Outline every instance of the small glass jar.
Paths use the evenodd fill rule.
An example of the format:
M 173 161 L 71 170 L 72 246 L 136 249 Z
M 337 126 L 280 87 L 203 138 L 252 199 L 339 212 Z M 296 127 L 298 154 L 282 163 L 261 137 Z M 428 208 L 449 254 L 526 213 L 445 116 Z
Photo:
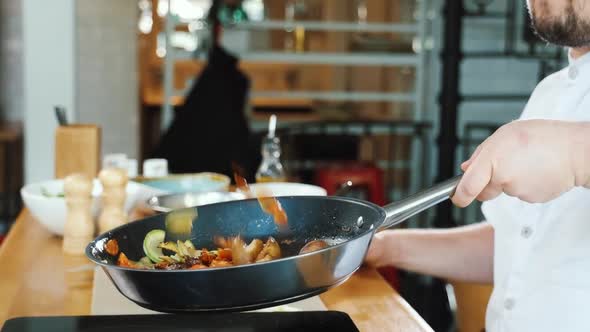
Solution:
M 261 150 L 262 154 L 262 161 L 256 173 L 256 182 L 286 182 L 286 177 L 285 172 L 280 160 L 281 153 L 280 140 L 278 137 L 271 136 L 267 136 L 263 138 Z

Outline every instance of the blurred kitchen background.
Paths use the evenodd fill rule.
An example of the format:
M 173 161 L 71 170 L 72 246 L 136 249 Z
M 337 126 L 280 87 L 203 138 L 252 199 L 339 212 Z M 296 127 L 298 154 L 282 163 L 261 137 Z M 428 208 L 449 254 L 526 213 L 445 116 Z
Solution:
M 328 186 L 350 176 L 365 185 L 354 193 L 381 205 L 460 172 L 458 165 L 496 127 L 519 116 L 532 89 L 541 78 L 565 64 L 565 52 L 539 42 L 529 30 L 524 0 L 223 0 L 183 0 L 0 0 L 0 226 L 3 234 L 21 207 L 18 191 L 23 184 L 53 177 L 54 169 L 55 106 L 64 106 L 69 123 L 96 123 L 102 128 L 102 154 L 123 153 L 142 164 L 143 160 L 183 148 L 171 157 L 187 161 L 171 167 L 181 172 L 202 171 L 178 154 L 205 160 L 234 141 L 246 155 L 242 161 L 250 175 L 260 161 L 260 138 L 266 134 L 269 116 L 276 113 L 283 152 L 281 159 L 291 179 Z M 436 281 L 426 277 L 403 275 L 400 286 L 404 296 L 434 328 L 447 325 L 446 304 L 436 292 Z M 441 227 L 478 222 L 481 217 L 477 203 L 465 210 L 452 209 L 447 204 L 411 221 L 405 227 Z M 175 120 L 175 114 L 188 105 L 200 111 L 193 124 Z M 201 76 L 215 44 L 222 54 L 210 74 Z M 217 40 L 211 30 L 212 17 L 224 27 Z M 228 53 L 236 57 L 241 71 L 229 71 Z M 240 113 L 224 113 L 223 108 L 244 108 Z M 247 122 L 247 132 L 239 132 L 241 120 Z M 198 126 L 212 121 L 219 126 Z M 247 98 L 240 104 L 241 92 Z

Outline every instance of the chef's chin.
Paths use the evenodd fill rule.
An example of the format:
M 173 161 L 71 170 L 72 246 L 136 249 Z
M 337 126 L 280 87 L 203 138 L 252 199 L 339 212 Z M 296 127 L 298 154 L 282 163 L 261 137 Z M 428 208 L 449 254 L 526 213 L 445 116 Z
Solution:
M 566 47 L 581 47 L 590 46 L 590 14 L 587 7 L 580 10 L 576 10 L 576 0 L 558 0 L 554 1 L 542 0 L 528 0 L 529 11 L 536 34 L 543 40 L 549 43 Z

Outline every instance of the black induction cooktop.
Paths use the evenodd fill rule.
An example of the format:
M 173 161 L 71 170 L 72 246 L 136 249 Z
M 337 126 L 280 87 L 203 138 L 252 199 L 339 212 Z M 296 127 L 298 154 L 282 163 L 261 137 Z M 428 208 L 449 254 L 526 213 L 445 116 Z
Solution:
M 112 332 L 116 331 L 135 332 L 154 332 L 158 331 L 175 332 L 230 332 L 287 331 L 291 332 L 300 331 L 331 331 L 352 332 L 358 330 L 350 318 L 346 313 L 334 311 L 311 311 L 307 312 L 240 313 L 208 313 L 177 315 L 167 314 L 143 315 L 89 316 L 31 317 L 25 317 L 8 320 L 0 332 Z

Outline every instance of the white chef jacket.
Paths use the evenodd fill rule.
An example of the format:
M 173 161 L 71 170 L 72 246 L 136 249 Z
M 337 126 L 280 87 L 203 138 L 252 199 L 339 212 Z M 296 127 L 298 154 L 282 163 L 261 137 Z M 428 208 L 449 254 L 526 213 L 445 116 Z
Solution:
M 550 202 L 542 204 L 530 204 L 504 194 L 482 205 L 482 211 L 495 230 L 494 255 L 494 290 L 487 308 L 486 332 L 523 331 L 548 332 L 567 331 L 590 331 L 590 189 L 576 188 Z M 520 119 L 548 119 L 572 121 L 590 121 L 590 53 L 574 60 L 570 57 L 568 67 L 548 77 L 537 85 Z

